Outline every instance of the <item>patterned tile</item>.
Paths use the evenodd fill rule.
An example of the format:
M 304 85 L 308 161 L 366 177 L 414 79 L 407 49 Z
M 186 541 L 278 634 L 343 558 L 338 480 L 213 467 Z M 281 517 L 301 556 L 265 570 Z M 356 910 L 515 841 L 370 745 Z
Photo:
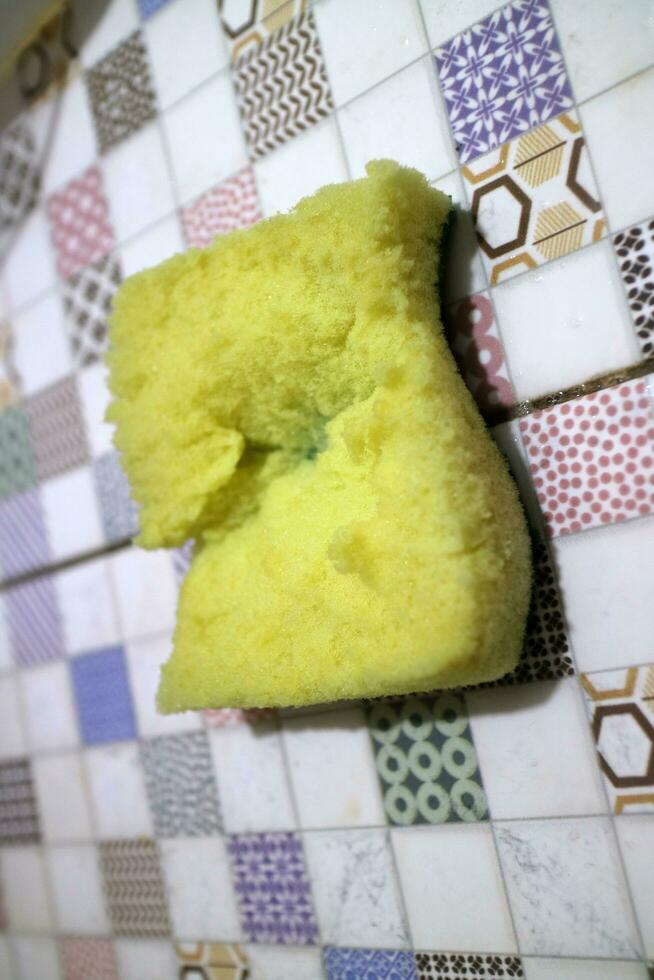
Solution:
M 120 463 L 118 453 L 113 450 L 93 461 L 94 475 L 101 512 L 104 531 L 106 540 L 112 542 L 135 536 L 138 532 L 138 508 L 132 499 L 129 483 Z
M 47 209 L 59 276 L 66 281 L 80 270 L 104 257 L 115 245 L 108 202 L 104 190 L 101 171 L 97 165 L 93 165 L 78 177 L 70 181 L 65 187 L 48 198 Z
M 378 950 L 335 948 L 325 948 L 324 957 L 328 980 L 417 980 L 413 954 L 400 950 Z
M 124 651 L 120 646 L 75 657 L 71 663 L 72 680 L 83 743 L 90 745 L 136 738 L 136 730 L 133 706 L 130 692 Z
M 489 420 L 496 421 L 502 418 L 503 410 L 513 404 L 514 397 L 502 346 L 495 321 L 492 303 L 487 295 L 481 293 L 472 295 L 448 307 L 444 312 L 444 324 L 450 345 L 464 380 L 474 397 L 482 414 Z
M 118 970 L 113 942 L 109 939 L 99 938 L 66 938 L 60 940 L 59 946 L 64 980 L 119 980 Z
M 0 137 L 0 237 L 26 217 L 37 202 L 40 184 L 40 176 L 36 149 L 31 131 L 24 119 L 19 119 L 5 130 Z
M 66 313 L 75 367 L 83 367 L 101 360 L 107 348 L 108 336 L 107 318 L 110 311 L 113 297 L 122 279 L 122 274 L 119 261 L 114 255 L 108 255 L 76 273 L 62 285 L 63 300 Z
M 171 0 L 138 0 L 138 6 L 143 19 L 147 19 L 167 4 Z
M 650 357 L 654 356 L 654 217 L 648 221 L 619 233 L 613 237 L 613 243 L 618 259 L 621 275 L 626 288 L 629 305 L 643 355 Z
M 318 935 L 301 840 L 298 835 L 291 833 L 274 833 L 270 834 L 236 835 L 229 838 L 228 845 L 231 860 L 234 885 L 240 912 L 242 926 L 247 939 L 252 942 L 284 944 L 318 944 Z
M 118 46 L 101 59 L 95 66 L 86 73 L 86 79 L 100 153 L 104 154 L 141 129 L 156 116 L 156 96 L 151 78 L 146 47 L 140 32 L 135 32 Z
M 0 761 L 0 845 L 36 843 L 40 841 L 40 831 L 36 798 L 32 775 L 31 762 L 27 757 Z
M 256 47 L 264 40 L 303 11 L 307 5 L 306 0 L 246 0 L 246 5 L 235 5 L 227 0 L 218 0 L 222 26 L 230 47 L 230 55 L 233 63 L 246 51 Z
M 221 828 L 217 789 L 207 736 L 204 731 L 156 738 L 141 742 L 141 754 L 156 837 L 207 836 L 220 832 Z
M 606 224 L 598 191 L 588 160 L 586 145 L 577 114 L 570 111 L 483 156 L 462 170 L 471 204 L 471 211 L 491 286 L 525 270 L 535 268 L 598 240 L 606 234 Z
M 615 813 L 654 812 L 654 665 L 611 671 L 583 674 L 581 678 L 589 709 L 592 731 L 607 792 Z
M 56 593 L 52 577 L 48 576 L 41 576 L 10 589 L 5 593 L 6 597 L 9 632 L 15 661 L 20 666 L 30 667 L 64 656 L 63 631 Z
M 250 227 L 262 218 L 253 168 L 248 166 L 232 177 L 222 182 L 202 195 L 191 204 L 183 208 L 181 214 L 185 237 L 189 246 L 201 248 L 209 246 L 216 236 L 228 233 L 233 230 Z
M 90 456 L 76 379 L 70 375 L 49 386 L 26 400 L 25 409 L 28 421 L 37 475 L 39 480 L 43 481 L 87 462 Z
M 237 99 L 251 158 L 258 159 L 316 123 L 332 111 L 333 102 L 312 12 L 307 11 L 294 18 L 257 45 L 249 48 L 238 58 L 233 67 L 233 76 Z
M 166 936 L 170 935 L 170 925 L 161 867 L 156 843 L 150 839 L 105 841 L 99 843 L 100 862 L 113 930 L 117 935 L 138 938 Z
M 436 51 L 435 57 L 442 90 L 460 160 L 464 163 L 530 129 L 541 124 L 573 105 L 572 94 L 550 12 L 546 0 L 514 0 L 455 37 Z
M 193 541 L 189 541 L 180 547 L 173 550 L 172 556 L 175 578 L 178 585 L 180 586 L 190 567 L 193 549 Z
M 503 980 L 503 978 L 524 978 L 521 959 L 517 956 L 481 954 L 435 953 L 416 953 L 416 960 L 418 980 L 458 980 L 462 977 L 479 980 Z
M 537 412 L 521 420 L 520 427 L 530 463 L 530 469 L 549 534 L 560 535 L 654 512 L 654 413 L 644 380 L 636 380 L 599 392 L 595 392 L 555 407 Z
M 455 692 L 444 692 L 435 697 L 412 697 L 396 703 L 381 701 L 368 709 L 368 719 L 383 796 L 384 807 L 390 824 L 401 825 L 483 820 L 488 818 L 488 808 L 463 696 Z
M 8 321 L 0 322 L 0 411 L 17 403 L 20 398 L 22 386 L 22 380 L 15 363 L 15 336 L 12 326 Z M 0 459 L 4 453 L 0 448 Z
M 214 977 L 218 980 L 247 980 L 250 976 L 247 957 L 241 946 L 235 943 L 199 942 L 178 942 L 174 944 L 180 970 L 180 978 L 188 978 L 188 980 L 210 980 Z
M 22 406 L 15 406 L 4 409 L 0 415 L 0 499 L 28 489 L 34 485 L 36 478 L 33 455 L 30 440 L 28 422 Z
M 38 488 L 34 488 L 0 501 L 0 566 L 5 577 L 9 578 L 46 565 L 50 556 L 42 506 Z

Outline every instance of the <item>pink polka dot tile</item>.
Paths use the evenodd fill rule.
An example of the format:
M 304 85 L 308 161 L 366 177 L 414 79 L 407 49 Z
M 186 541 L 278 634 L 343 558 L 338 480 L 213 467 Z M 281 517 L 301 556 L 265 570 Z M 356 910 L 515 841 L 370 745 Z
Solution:
M 216 236 L 225 234 L 233 230 L 247 228 L 261 219 L 261 214 L 256 186 L 254 171 L 250 165 L 238 173 L 210 189 L 192 203 L 182 209 L 182 222 L 186 239 L 189 246 L 203 248 L 211 244 Z
M 99 260 L 111 250 L 115 244 L 108 203 L 104 190 L 101 171 L 95 164 L 48 198 L 47 211 L 56 258 L 58 272 L 61 278 L 67 279 L 84 267 Z
M 584 396 L 573 401 L 535 413 L 521 420 L 520 429 L 529 460 L 531 474 L 549 533 L 555 536 L 654 513 L 654 410 L 646 379 L 639 379 L 618 386 Z

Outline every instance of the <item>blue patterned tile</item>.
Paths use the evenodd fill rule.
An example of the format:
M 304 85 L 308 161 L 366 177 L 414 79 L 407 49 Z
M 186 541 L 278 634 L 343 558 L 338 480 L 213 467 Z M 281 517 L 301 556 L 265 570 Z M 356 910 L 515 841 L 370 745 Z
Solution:
M 325 949 L 325 962 L 328 980 L 417 980 L 413 955 L 407 951 L 394 950 L 344 949 L 334 947 Z
M 17 664 L 21 666 L 32 666 L 63 656 L 64 650 L 62 627 L 54 583 L 50 576 L 41 576 L 6 591 L 8 623 L 13 655 Z
M 71 664 L 74 690 L 83 742 L 88 745 L 131 739 L 137 736 L 124 652 L 120 646 L 74 657 Z
M 38 488 L 34 488 L 0 501 L 0 564 L 4 577 L 9 578 L 46 565 L 49 558 L 49 549 L 42 506 Z
M 170 0 L 138 0 L 138 4 L 142 19 L 147 19 L 170 2 Z
M 94 474 L 106 540 L 112 542 L 135 536 L 138 532 L 138 507 L 132 499 L 129 483 L 120 463 L 118 453 L 111 451 L 96 459 L 93 464 Z

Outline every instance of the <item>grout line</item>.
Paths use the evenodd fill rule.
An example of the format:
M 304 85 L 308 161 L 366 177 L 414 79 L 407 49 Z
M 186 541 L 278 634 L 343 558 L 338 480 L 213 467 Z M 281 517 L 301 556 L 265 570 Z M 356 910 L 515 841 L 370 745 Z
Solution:
M 132 538 L 127 538 L 119 541 L 77 553 L 71 557 L 54 562 L 0 581 L 0 593 L 44 577 L 53 575 L 96 559 L 109 556 L 115 552 L 125 549 L 133 544 Z

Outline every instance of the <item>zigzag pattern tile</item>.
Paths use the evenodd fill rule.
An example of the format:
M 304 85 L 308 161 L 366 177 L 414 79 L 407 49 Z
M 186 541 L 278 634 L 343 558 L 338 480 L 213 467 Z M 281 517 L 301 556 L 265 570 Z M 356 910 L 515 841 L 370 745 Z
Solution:
M 117 841 L 104 841 L 99 844 L 100 859 L 113 929 L 117 935 L 139 938 L 167 936 L 170 932 L 169 917 L 157 847 L 153 840 L 121 840 Z
M 75 376 L 70 376 L 55 383 L 27 400 L 26 407 L 38 478 L 42 481 L 85 463 L 90 458 Z
M 36 800 L 30 762 L 27 757 L 0 762 L 0 845 L 35 843 L 40 840 L 40 832 Z

